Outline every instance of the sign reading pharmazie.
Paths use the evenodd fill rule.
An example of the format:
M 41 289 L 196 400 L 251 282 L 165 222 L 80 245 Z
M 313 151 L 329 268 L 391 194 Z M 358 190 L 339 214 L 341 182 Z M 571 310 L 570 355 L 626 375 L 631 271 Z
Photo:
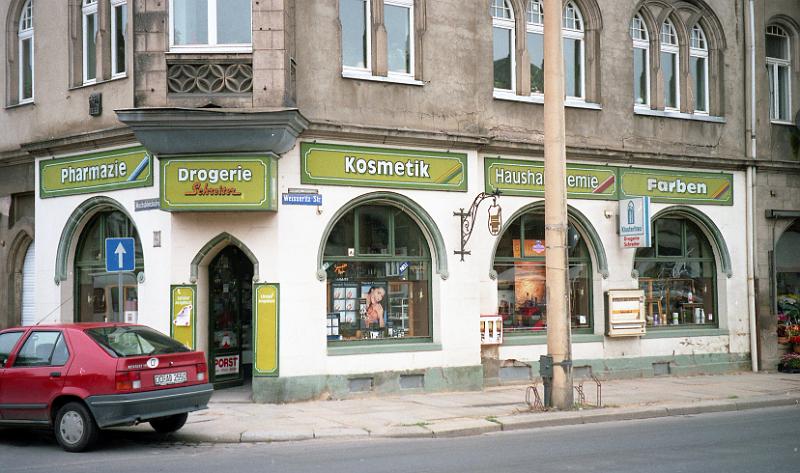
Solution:
M 153 186 L 152 158 L 143 147 L 132 148 L 40 161 L 40 197 L 45 198 L 149 186 Z
M 161 209 L 172 211 L 262 210 L 277 210 L 277 163 L 273 157 L 259 157 L 203 156 L 187 158 L 161 158 L 161 184 L 160 189 Z
M 433 190 L 456 191 L 466 192 L 467 188 L 467 154 L 455 153 L 360 147 L 313 143 L 301 143 L 301 184 L 317 184 Z

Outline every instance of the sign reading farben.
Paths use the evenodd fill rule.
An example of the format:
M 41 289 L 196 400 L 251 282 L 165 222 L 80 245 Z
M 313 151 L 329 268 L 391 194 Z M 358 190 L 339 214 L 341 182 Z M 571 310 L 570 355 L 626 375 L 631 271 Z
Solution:
M 434 190 L 457 191 L 466 191 L 466 154 L 456 153 L 346 146 L 316 143 L 301 143 L 301 183 L 306 184 L 317 184 Z

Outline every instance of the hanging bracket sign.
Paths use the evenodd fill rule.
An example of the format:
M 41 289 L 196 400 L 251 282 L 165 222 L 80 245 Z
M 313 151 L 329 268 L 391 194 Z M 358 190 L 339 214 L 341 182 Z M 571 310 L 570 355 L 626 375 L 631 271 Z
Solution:
M 651 247 L 650 197 L 633 197 L 633 198 L 623 199 L 619 201 L 619 229 L 621 248 L 630 248 Z

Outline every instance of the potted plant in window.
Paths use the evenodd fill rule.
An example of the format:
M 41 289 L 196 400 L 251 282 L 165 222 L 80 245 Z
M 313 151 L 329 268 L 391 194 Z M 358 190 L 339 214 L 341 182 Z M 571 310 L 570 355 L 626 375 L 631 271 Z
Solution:
M 800 353 L 788 353 L 783 355 L 778 366 L 778 370 L 781 372 L 792 373 L 800 373 Z
M 778 320 L 777 329 L 778 343 L 784 344 L 795 343 L 800 343 L 800 339 L 796 342 L 789 339 L 792 336 L 790 328 L 800 325 L 800 305 L 793 298 L 785 297 L 778 301 Z M 794 336 L 800 335 L 800 333 L 795 333 Z

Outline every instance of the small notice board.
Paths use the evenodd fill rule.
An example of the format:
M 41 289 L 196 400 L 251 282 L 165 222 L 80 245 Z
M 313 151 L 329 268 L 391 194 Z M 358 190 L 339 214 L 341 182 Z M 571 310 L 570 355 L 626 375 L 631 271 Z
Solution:
M 612 337 L 618 337 L 641 336 L 646 334 L 646 323 L 644 307 L 644 291 L 639 289 L 625 289 L 621 290 L 608 290 L 606 300 L 607 336 Z

